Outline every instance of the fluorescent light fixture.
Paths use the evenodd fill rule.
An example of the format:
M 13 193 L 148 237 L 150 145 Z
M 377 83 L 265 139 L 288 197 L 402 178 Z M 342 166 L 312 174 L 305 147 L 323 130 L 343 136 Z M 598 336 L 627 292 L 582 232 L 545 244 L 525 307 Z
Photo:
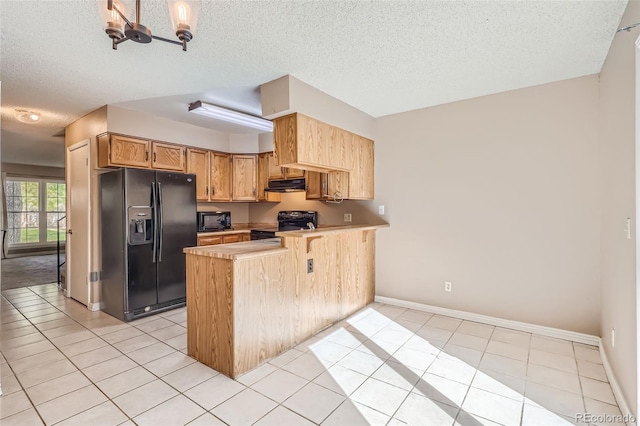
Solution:
M 200 115 L 239 125 L 253 128 L 267 132 L 273 132 L 273 125 L 272 121 L 248 114 L 224 108 L 208 103 L 200 101 L 195 101 L 189 105 L 189 111 Z

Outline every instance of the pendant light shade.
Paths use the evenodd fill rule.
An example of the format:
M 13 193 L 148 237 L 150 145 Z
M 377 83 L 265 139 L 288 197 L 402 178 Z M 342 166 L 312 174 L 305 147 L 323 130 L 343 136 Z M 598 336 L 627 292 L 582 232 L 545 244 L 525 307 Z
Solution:
M 103 28 L 107 34 L 122 37 L 124 36 L 124 31 L 126 23 L 116 10 L 108 10 L 107 6 L 108 0 L 98 0 L 99 11 Z M 130 20 L 134 9 L 134 0 L 113 0 L 113 9 L 117 8 L 122 14 Z
M 199 13 L 200 1 L 188 0 L 168 0 L 169 13 L 173 28 L 177 36 L 182 31 L 187 31 L 192 34 L 195 33 L 198 13 Z

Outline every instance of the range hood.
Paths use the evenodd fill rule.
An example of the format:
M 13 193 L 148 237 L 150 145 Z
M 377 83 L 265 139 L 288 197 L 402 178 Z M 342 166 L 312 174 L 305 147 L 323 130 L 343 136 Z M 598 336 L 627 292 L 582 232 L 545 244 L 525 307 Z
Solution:
M 306 191 L 306 182 L 304 178 L 297 179 L 270 180 L 268 183 L 268 187 L 264 191 L 271 192 L 278 192 L 282 193 L 287 192 L 299 192 Z

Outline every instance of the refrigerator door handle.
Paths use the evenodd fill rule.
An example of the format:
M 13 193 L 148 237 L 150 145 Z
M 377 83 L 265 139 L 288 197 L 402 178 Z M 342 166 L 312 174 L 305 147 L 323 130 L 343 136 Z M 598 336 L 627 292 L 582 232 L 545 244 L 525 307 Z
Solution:
M 162 194 L 161 183 L 159 182 L 157 183 L 158 201 L 158 208 L 159 206 L 158 213 L 159 211 L 158 218 L 159 241 L 158 254 L 158 262 L 162 261 L 163 236 L 163 211 Z
M 152 204 L 153 214 L 153 228 L 152 233 L 153 231 L 152 256 L 152 263 L 156 263 L 157 241 L 157 233 L 158 235 L 157 226 L 158 222 L 157 217 L 157 205 L 158 207 L 156 192 L 155 182 L 152 182 L 151 185 Z

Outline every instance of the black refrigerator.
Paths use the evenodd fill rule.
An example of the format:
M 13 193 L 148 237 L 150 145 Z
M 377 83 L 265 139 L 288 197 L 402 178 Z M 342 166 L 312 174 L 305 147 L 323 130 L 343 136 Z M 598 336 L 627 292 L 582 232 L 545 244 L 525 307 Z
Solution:
M 102 269 L 101 274 L 103 311 L 126 322 L 144 316 L 182 306 L 186 304 L 186 268 L 183 248 L 197 246 L 197 237 L 195 175 L 191 174 L 135 169 L 121 169 L 100 174 L 101 196 L 101 237 Z

